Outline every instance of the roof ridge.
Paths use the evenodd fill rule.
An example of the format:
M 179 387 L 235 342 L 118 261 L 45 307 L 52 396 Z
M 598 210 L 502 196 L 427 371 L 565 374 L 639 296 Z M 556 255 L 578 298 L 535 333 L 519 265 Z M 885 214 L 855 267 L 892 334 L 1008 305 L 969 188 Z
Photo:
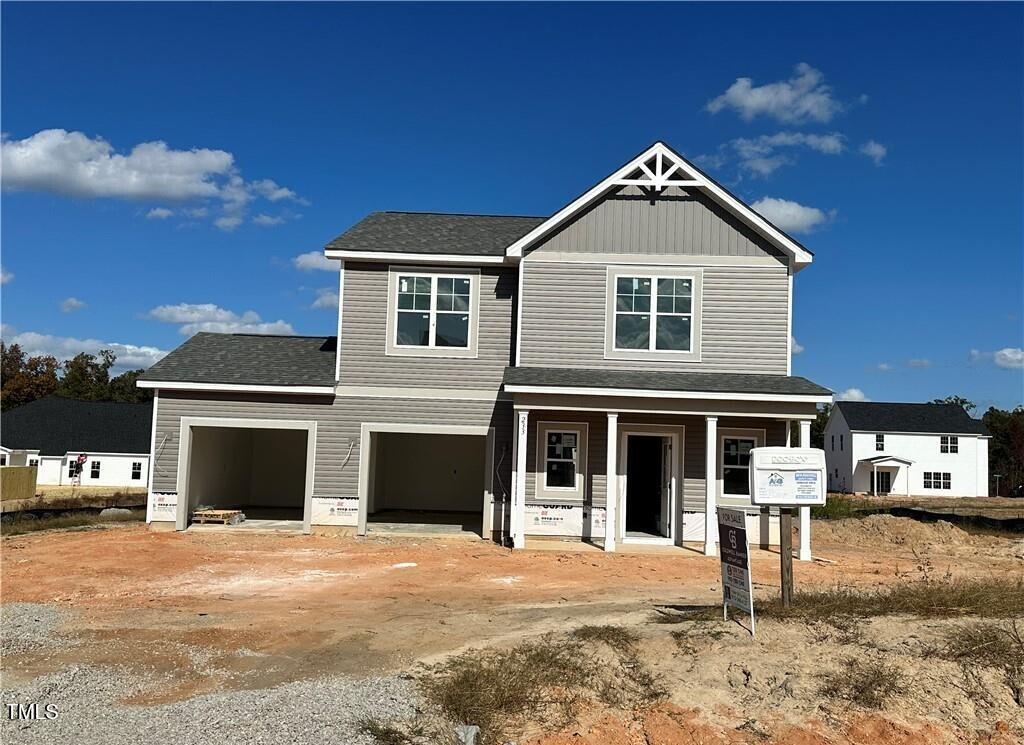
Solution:
M 476 213 L 454 212 L 427 211 L 409 210 L 379 210 L 370 214 L 394 214 L 417 215 L 428 215 L 452 217 L 482 217 L 536 219 L 546 220 L 548 216 L 544 215 L 499 214 L 495 213 Z

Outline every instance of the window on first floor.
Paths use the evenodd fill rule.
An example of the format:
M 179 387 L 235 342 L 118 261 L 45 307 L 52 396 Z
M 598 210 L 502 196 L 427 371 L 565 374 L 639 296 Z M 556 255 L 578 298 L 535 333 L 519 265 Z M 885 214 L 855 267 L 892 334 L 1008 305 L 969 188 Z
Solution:
M 100 461 L 96 460 L 92 460 L 90 466 L 90 478 L 95 479 L 100 478 Z
M 5 454 L 0 454 L 0 466 L 6 466 L 7 464 L 7 455 Z
M 951 473 L 947 472 L 924 472 L 923 477 L 923 487 L 927 489 L 942 489 L 946 490 L 951 489 Z
M 940 452 L 944 454 L 948 453 L 953 454 L 958 453 L 958 436 L 941 436 L 940 441 Z
M 132 462 L 131 479 L 133 480 L 141 480 L 142 472 L 142 462 Z
M 77 475 L 78 469 L 76 460 L 72 459 L 68 461 L 68 478 L 73 478 Z
M 723 494 L 734 496 L 744 496 L 749 494 L 750 451 L 757 445 L 753 437 L 724 437 L 723 442 L 722 469 L 723 485 Z
M 544 485 L 546 489 L 575 489 L 579 462 L 579 434 L 575 431 L 548 430 L 546 436 L 545 452 Z
M 884 434 L 875 434 L 875 451 L 884 451 Z
M 835 434 L 831 435 L 831 451 L 835 451 Z
M 28 465 L 31 466 L 38 466 L 39 464 L 39 460 L 35 458 L 30 458 L 28 461 Z
M 844 435 L 841 433 L 839 437 L 840 447 L 841 452 L 844 448 Z

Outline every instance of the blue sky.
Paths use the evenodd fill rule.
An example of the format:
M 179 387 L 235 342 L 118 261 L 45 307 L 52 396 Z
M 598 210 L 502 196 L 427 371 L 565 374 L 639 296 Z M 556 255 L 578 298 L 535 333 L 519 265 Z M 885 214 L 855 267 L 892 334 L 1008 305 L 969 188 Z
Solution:
M 957 393 L 986 405 L 1018 405 L 1024 396 L 1024 298 L 1023 5 L 454 5 L 6 4 L 2 8 L 2 121 L 4 157 L 2 240 L 4 339 L 61 355 L 112 344 L 126 361 L 142 365 L 200 328 L 334 333 L 334 275 L 297 260 L 375 209 L 548 215 L 656 139 L 665 139 L 750 203 L 759 203 L 817 255 L 815 263 L 796 277 L 794 371 L 841 392 L 855 389 L 871 400 L 922 400 Z

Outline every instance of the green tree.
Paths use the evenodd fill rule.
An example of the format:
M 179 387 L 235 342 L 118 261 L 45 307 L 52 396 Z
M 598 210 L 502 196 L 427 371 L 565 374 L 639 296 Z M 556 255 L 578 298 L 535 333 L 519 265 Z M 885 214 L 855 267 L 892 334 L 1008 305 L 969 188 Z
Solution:
M 115 354 L 110 350 L 100 350 L 99 359 L 93 354 L 81 353 L 64 362 L 63 372 L 57 392 L 61 396 L 81 400 L 94 401 L 109 400 L 110 370 L 116 360 Z
M 136 379 L 144 372 L 143 368 L 135 370 L 127 371 L 111 379 L 109 385 L 109 400 L 115 401 L 140 403 L 151 400 L 153 396 L 153 390 L 136 387 Z
M 1012 412 L 992 407 L 983 415 L 982 420 L 992 437 L 989 444 L 989 473 L 993 488 L 990 492 L 993 496 L 1008 495 L 1011 489 L 1024 483 L 1024 407 L 1018 406 Z M 996 474 L 1000 474 L 999 487 L 1001 494 L 996 494 L 994 487 Z
M 823 404 L 819 406 L 817 417 L 811 422 L 810 443 L 810 447 L 824 449 L 824 433 L 831 409 L 831 404 Z M 793 436 L 795 440 L 799 436 L 794 433 Z M 794 426 L 793 431 L 797 430 Z
M 59 364 L 55 357 L 45 356 L 26 357 L 19 345 L 15 344 L 7 346 L 0 340 L 0 409 L 7 410 L 51 394 L 57 389 Z
M 970 415 L 976 408 L 976 404 L 972 401 L 964 397 L 955 395 L 951 395 L 941 399 L 935 399 L 930 403 L 943 404 L 956 404 L 961 406 Z

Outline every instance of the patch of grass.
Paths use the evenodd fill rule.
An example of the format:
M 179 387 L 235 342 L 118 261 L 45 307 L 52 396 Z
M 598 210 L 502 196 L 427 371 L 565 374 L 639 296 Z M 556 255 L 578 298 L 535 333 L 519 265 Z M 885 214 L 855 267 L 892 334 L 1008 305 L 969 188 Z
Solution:
M 372 719 L 364 719 L 359 725 L 359 732 L 370 736 L 379 745 L 412 745 L 416 741 L 400 729 L 391 725 L 378 722 Z
M 759 617 L 813 621 L 841 617 L 872 617 L 903 614 L 927 618 L 949 618 L 961 616 L 974 616 L 986 618 L 1012 618 L 1024 616 L 1024 578 L 1009 580 L 1002 578 L 945 578 L 941 580 L 924 579 L 868 590 L 839 586 L 831 589 L 802 591 L 794 594 L 792 606 L 784 609 L 780 599 L 755 601 L 755 611 Z
M 1004 680 L 1017 704 L 1024 707 L 1024 632 L 1017 620 L 1001 623 L 976 623 L 957 626 L 945 631 L 943 643 L 930 651 L 936 656 L 959 663 L 966 682 L 975 694 L 982 698 L 990 698 L 977 671 L 978 665 L 1002 671 Z
M 699 643 L 710 641 L 719 641 L 727 636 L 731 636 L 731 627 L 726 627 L 720 619 L 714 622 L 707 620 L 701 619 L 694 621 L 679 629 L 672 631 L 671 635 L 676 644 L 682 652 L 690 656 L 696 655 L 699 650 Z
M 849 497 L 830 494 L 824 505 L 816 505 L 811 507 L 811 518 L 818 520 L 833 520 L 862 517 L 870 513 L 858 508 L 858 502 Z
M 133 510 L 131 514 L 100 517 L 99 513 L 73 513 L 41 517 L 37 517 L 31 513 L 21 513 L 7 521 L 0 523 L 0 533 L 5 536 L 11 536 L 40 531 L 81 527 L 115 523 L 145 521 L 145 510 Z
M 841 700 L 849 702 L 862 708 L 875 710 L 883 708 L 888 699 L 895 695 L 904 686 L 905 676 L 897 667 L 880 659 L 861 659 L 849 657 L 841 661 L 838 667 L 822 676 L 822 683 L 818 691 L 820 695 L 832 700 Z
M 570 635 L 575 639 L 585 642 L 600 642 L 607 645 L 617 652 L 628 652 L 634 649 L 640 638 L 637 633 L 624 627 L 611 625 L 585 625 L 574 630 Z

